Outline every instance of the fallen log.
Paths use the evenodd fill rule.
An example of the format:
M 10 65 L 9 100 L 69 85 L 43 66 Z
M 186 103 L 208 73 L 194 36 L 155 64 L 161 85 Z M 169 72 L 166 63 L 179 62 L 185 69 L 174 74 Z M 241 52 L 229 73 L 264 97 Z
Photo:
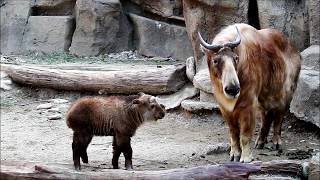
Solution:
M 175 92 L 181 88 L 186 83 L 187 79 L 185 72 L 185 65 L 165 65 L 161 66 L 151 65 L 115 65 L 93 66 L 81 65 L 74 69 L 70 66 L 65 67 L 62 66 L 54 68 L 47 66 L 21 65 L 1 64 L 1 70 L 6 72 L 10 78 L 14 81 L 21 84 L 42 87 L 64 90 L 88 91 L 108 93 L 129 94 L 140 92 L 143 92 L 153 94 L 162 94 Z
M 48 164 L 40 163 L 22 162 L 8 161 L 4 160 L 1 163 L 0 177 L 4 179 L 125 179 L 153 179 L 151 180 L 162 179 L 247 179 L 250 175 L 265 174 L 286 174 L 284 175 L 300 178 L 302 173 L 302 164 L 296 161 L 285 160 L 265 162 L 256 162 L 247 164 L 245 163 L 230 163 L 214 165 L 209 165 L 190 168 L 171 169 L 167 170 L 153 171 L 132 171 L 109 169 L 103 169 L 95 167 L 83 166 L 82 171 L 74 171 L 72 164 Z

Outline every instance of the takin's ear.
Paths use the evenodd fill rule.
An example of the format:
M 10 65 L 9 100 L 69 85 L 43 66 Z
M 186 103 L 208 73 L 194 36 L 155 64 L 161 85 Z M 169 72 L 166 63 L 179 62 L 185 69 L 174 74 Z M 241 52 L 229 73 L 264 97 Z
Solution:
M 131 102 L 134 104 L 142 104 L 141 100 L 137 99 L 135 99 Z
M 201 52 L 206 53 L 207 49 L 200 44 L 200 48 Z

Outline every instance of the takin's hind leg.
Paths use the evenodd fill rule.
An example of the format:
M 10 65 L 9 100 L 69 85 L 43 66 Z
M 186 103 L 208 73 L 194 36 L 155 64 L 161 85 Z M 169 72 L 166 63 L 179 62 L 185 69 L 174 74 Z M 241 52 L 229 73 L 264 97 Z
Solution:
M 82 150 L 82 141 L 81 132 L 74 132 L 73 137 L 72 147 L 73 153 L 73 158 L 74 166 L 76 170 L 81 170 L 80 159 L 81 154 Z
M 273 142 L 272 149 L 275 150 L 279 150 L 281 151 L 282 149 L 281 144 L 282 146 L 281 137 L 281 129 L 283 118 L 283 113 L 278 113 L 276 114 L 275 114 L 273 122 L 274 123 L 273 126 L 273 131 L 272 144 Z
M 113 169 L 119 169 L 118 163 L 120 154 L 121 154 L 121 150 L 119 146 L 117 144 L 117 139 L 115 134 L 113 137 L 112 147 L 113 145 L 113 154 L 112 163 Z
M 273 112 L 269 111 L 265 116 L 264 112 L 261 117 L 261 126 L 259 134 L 255 143 L 255 148 L 259 149 L 263 149 L 265 144 L 268 142 L 267 139 L 267 137 L 269 133 L 273 118 L 274 117 Z
M 92 135 L 88 133 L 89 134 L 84 135 L 83 137 L 83 141 L 81 149 L 81 153 L 80 155 L 83 163 L 88 163 L 88 161 L 87 148 L 91 141 L 93 137 L 93 135 Z

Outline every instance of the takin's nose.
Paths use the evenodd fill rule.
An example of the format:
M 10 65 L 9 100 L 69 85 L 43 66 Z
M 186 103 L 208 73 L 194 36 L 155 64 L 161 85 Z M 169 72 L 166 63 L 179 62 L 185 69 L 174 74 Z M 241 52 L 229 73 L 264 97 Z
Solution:
M 235 97 L 240 91 L 240 87 L 237 85 L 232 85 L 225 87 L 225 92 L 229 95 Z
M 160 115 L 159 119 L 161 119 L 165 116 L 165 112 L 161 112 Z

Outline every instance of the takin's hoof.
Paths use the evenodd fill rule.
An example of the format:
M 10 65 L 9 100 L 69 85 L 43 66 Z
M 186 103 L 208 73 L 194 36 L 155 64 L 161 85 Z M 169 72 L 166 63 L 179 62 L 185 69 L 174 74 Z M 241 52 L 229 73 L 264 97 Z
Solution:
M 241 157 L 240 162 L 243 163 L 249 163 L 253 161 L 253 158 L 250 156 L 246 157 Z
M 76 165 L 74 166 L 76 171 L 81 171 L 81 166 L 80 165 Z
M 240 160 L 240 156 L 236 156 L 232 155 L 231 157 L 230 155 L 230 161 L 239 162 Z
M 276 151 L 282 151 L 282 147 L 281 144 L 272 144 L 271 149 L 271 150 Z

